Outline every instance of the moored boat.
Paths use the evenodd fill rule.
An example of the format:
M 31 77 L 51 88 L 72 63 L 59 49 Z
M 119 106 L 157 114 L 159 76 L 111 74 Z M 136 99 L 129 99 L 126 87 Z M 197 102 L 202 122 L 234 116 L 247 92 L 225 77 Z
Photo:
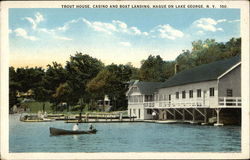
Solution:
M 31 115 L 27 114 L 25 115 L 21 115 L 20 117 L 20 121 L 25 122 L 49 122 L 53 121 L 53 119 L 43 118 L 45 117 L 42 118 L 37 115 L 33 114 L 35 115 Z
M 50 127 L 49 130 L 50 130 L 50 134 L 53 135 L 67 135 L 82 134 L 96 134 L 97 130 L 95 129 L 86 131 L 82 131 L 78 130 L 79 131 L 67 130 L 61 129 Z

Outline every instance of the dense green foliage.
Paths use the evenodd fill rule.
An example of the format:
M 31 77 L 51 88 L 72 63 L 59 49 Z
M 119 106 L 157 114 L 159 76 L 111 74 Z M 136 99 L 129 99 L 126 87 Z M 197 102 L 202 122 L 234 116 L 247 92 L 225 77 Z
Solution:
M 106 94 L 112 102 L 113 110 L 126 109 L 127 104 L 125 94 L 128 88 L 128 82 L 138 79 L 142 81 L 164 81 L 175 74 L 175 67 L 178 66 L 178 71 L 192 68 L 199 65 L 209 63 L 217 60 L 224 59 L 241 54 L 241 38 L 233 38 L 225 43 L 219 43 L 212 39 L 208 39 L 204 41 L 199 40 L 199 41 L 192 42 L 192 50 L 183 50 L 181 54 L 173 61 L 164 61 L 159 55 L 155 56 L 150 55 L 146 60 L 142 60 L 141 68 L 135 68 L 129 62 L 125 65 L 119 65 L 113 64 L 105 66 L 101 61 L 86 54 L 77 53 L 68 60 L 65 66 L 54 62 L 45 69 L 36 67 L 34 68 L 9 68 L 9 86 L 10 90 L 9 93 L 10 107 L 19 103 L 17 97 L 17 92 L 22 92 L 24 93 L 31 89 L 34 93 L 33 97 L 38 102 L 43 103 L 43 108 L 47 106 L 45 102 L 50 102 L 52 104 L 52 109 L 57 110 L 58 108 L 69 110 L 69 106 L 78 106 L 79 110 L 83 110 L 85 105 L 96 108 L 96 101 L 102 99 L 103 99 Z M 67 106 L 61 105 L 66 102 Z

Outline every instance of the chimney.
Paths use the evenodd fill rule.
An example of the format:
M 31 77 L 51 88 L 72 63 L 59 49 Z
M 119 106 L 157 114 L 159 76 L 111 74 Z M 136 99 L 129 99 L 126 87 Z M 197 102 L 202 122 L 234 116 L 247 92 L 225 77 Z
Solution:
M 179 72 L 179 65 L 177 64 L 175 64 L 175 74 Z

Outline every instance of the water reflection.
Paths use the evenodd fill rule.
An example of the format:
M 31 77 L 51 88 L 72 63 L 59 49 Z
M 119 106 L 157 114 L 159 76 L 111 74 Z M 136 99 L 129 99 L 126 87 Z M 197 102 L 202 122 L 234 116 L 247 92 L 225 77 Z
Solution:
M 56 121 L 47 123 L 28 123 L 20 122 L 16 116 L 10 116 L 10 152 L 239 152 L 241 149 L 241 127 L 237 126 L 227 126 L 219 127 L 194 125 L 176 124 L 165 124 L 143 123 L 102 123 L 94 124 L 98 131 L 97 134 L 93 134 L 60 136 L 50 136 L 49 127 L 52 127 L 66 129 L 72 129 L 72 124 Z M 80 124 L 81 129 L 87 128 L 88 124 Z
M 73 139 L 75 140 L 78 140 L 78 135 L 73 135 Z

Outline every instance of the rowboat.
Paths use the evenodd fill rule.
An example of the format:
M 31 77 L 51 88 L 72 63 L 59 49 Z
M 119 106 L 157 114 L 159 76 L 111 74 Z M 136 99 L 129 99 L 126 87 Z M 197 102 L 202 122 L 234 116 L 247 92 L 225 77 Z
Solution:
M 22 115 L 21 113 L 20 120 L 20 121 L 25 122 L 50 122 L 54 120 L 52 119 L 42 117 L 44 118 L 42 118 L 35 114 L 31 115 L 32 114 L 28 115 L 30 114 Z
M 50 134 L 53 135 L 68 135 L 83 134 L 96 134 L 97 130 L 96 129 L 85 131 L 77 131 L 67 130 L 61 129 L 50 127 L 49 130 L 50 130 Z

